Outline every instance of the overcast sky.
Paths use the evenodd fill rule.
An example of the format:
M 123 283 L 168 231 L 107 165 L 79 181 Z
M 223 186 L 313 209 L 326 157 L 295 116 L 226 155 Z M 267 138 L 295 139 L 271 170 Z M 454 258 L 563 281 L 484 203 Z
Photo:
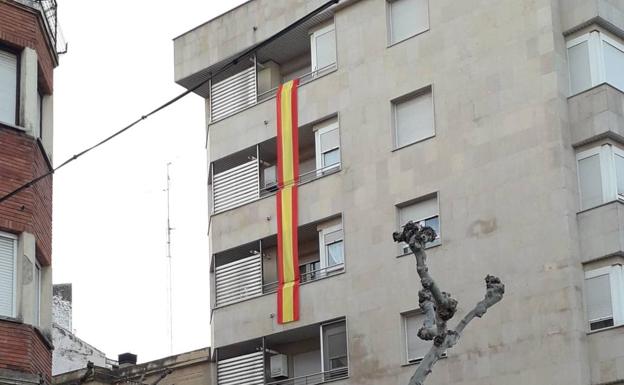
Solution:
M 139 355 L 140 363 L 169 355 L 166 285 L 166 169 L 166 163 L 171 161 L 171 197 L 173 284 L 173 319 L 174 354 L 210 345 L 209 264 L 207 233 L 206 161 L 203 99 L 195 95 L 189 96 L 63 169 L 54 176 L 53 266 L 54 283 L 73 283 L 73 327 L 79 337 L 106 353 L 111 358 L 128 351 Z M 54 164 L 58 163 L 105 137 L 183 91 L 173 80 L 173 38 L 245 1 L 242 0 L 110 1 L 58 0 L 60 24 L 70 48 L 55 71 L 54 97 L 55 111 Z

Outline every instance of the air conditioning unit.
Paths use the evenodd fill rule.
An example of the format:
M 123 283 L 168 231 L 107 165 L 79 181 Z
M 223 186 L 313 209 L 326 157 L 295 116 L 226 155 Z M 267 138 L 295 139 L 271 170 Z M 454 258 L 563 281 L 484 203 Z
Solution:
M 277 181 L 276 166 L 272 165 L 263 169 L 263 189 L 267 191 L 277 191 Z
M 288 359 L 287 355 L 282 354 L 278 354 L 270 357 L 270 370 L 271 378 L 283 378 L 288 377 Z

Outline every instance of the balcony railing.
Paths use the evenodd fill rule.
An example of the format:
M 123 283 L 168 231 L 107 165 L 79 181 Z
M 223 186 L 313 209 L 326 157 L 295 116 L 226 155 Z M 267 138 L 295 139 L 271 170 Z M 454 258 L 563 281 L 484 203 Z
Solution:
M 274 183 L 266 187 L 260 187 L 260 164 L 257 159 L 253 160 L 213 176 L 213 212 L 216 214 L 240 206 L 276 192 L 278 187 Z M 314 170 L 301 174 L 297 183 L 300 184 L 308 182 L 318 178 L 322 176 L 327 175 L 340 171 L 340 164 L 335 164 L 324 168 Z
M 66 43 L 64 39 L 58 22 L 57 11 L 58 6 L 56 0 L 16 0 L 20 3 L 35 9 L 42 13 L 46 27 L 54 45 L 56 53 L 64 53 L 66 50 Z
M 327 267 L 304 273 L 300 274 L 300 283 L 305 283 L 314 281 L 325 278 L 344 272 L 344 264 L 340 264 L 329 267 Z M 262 286 L 262 290 L 263 294 L 266 294 L 276 292 L 278 288 L 278 281 L 267 283 Z
M 258 88 L 257 67 L 254 65 L 228 78 L 211 85 L 210 98 L 210 117 L 211 123 L 218 121 L 245 109 L 276 96 L 278 87 L 259 93 Z M 300 86 L 335 70 L 337 66 L 336 62 L 329 65 L 298 77 Z
M 308 83 L 320 77 L 337 69 L 337 63 L 333 63 L 325 67 L 308 73 L 298 77 L 300 86 L 304 84 Z M 278 87 L 276 87 L 266 91 L 258 94 L 257 99 L 257 103 L 270 99 L 276 96 Z
M 348 367 L 344 367 L 327 371 L 304 376 L 270 382 L 266 383 L 266 385 L 312 385 L 319 384 L 330 381 L 333 381 L 344 378 L 348 376 Z

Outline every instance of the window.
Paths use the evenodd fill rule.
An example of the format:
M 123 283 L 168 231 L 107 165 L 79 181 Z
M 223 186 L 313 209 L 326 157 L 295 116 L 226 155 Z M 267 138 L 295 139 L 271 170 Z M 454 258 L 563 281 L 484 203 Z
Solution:
M 613 326 L 622 325 L 624 322 L 624 288 L 623 269 L 621 265 L 613 265 L 585 272 L 585 286 L 588 318 L 590 330 L 596 330 Z
M 15 315 L 16 272 L 16 260 L 17 238 L 12 235 L 4 233 L 0 233 L 0 316 L 9 317 L 14 317 Z
M 0 122 L 8 123 L 13 125 L 16 124 L 17 108 L 17 80 L 18 72 L 17 70 L 18 60 L 16 55 L 12 53 L 0 50 Z
M 624 91 L 624 72 L 620 69 L 624 68 L 624 44 L 608 36 L 604 33 L 597 31 L 592 32 L 571 40 L 567 42 L 568 56 L 568 64 L 570 76 L 570 91 L 571 95 L 576 94 L 599 84 L 606 82 L 619 89 Z
M 321 28 L 311 33 L 311 71 L 316 74 L 318 74 L 323 70 L 333 68 L 336 63 L 336 44 L 335 27 L 333 23 L 332 24 Z
M 332 172 L 340 168 L 341 163 L 339 129 L 337 119 L 335 118 L 314 126 L 315 133 L 316 161 L 317 176 Z
M 605 144 L 582 152 L 577 153 L 579 190 L 580 194 L 581 208 L 583 210 L 608 202 L 618 199 L 624 200 L 624 150 L 609 144 Z
M 422 327 L 424 319 L 424 314 L 419 311 L 414 311 L 402 315 L 403 323 L 403 331 L 405 336 L 406 356 L 406 363 L 413 363 L 421 361 L 427 353 L 431 347 L 431 342 L 423 340 L 418 337 L 418 330 Z
M 343 377 L 347 374 L 348 362 L 347 346 L 346 323 L 342 321 L 321 325 L 322 335 L 322 369 L 325 373 L 325 381 L 334 378 Z
M 342 223 L 337 224 L 324 227 L 320 227 L 319 240 L 320 259 L 322 272 L 325 273 L 344 268 L 344 257 L 343 234 Z
M 37 97 L 37 103 L 35 121 L 35 137 L 40 138 L 42 138 L 42 120 L 43 114 L 42 110 L 43 106 L 43 98 L 42 94 L 38 92 Z
M 430 87 L 426 90 L 397 100 L 392 103 L 392 107 L 395 142 L 395 148 L 399 148 L 433 136 L 435 136 L 433 99 Z
M 388 27 L 389 43 L 394 44 L 425 31 L 429 30 L 429 21 L 428 0 L 388 0 Z
M 418 222 L 423 226 L 429 226 L 435 230 L 437 236 L 435 240 L 425 245 L 428 247 L 440 244 L 440 230 L 438 201 L 437 196 L 429 199 L 418 201 L 415 203 L 399 206 L 399 226 L 402 227 L 409 221 Z M 400 243 L 401 254 L 406 254 L 410 252 L 409 246 L 405 243 Z

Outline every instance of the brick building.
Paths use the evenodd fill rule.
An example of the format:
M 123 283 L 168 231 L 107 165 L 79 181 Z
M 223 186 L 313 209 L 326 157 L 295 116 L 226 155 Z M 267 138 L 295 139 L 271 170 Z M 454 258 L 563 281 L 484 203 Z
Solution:
M 0 384 L 14 384 L 51 383 L 51 363 L 53 347 L 51 343 L 51 308 L 52 290 L 51 265 L 52 179 L 48 178 L 0 204 Z M 53 136 L 52 117 L 53 70 L 58 64 L 58 30 L 56 18 L 56 2 L 52 0 L 0 0 L 0 196 L 8 193 L 24 183 L 50 170 L 52 166 L 52 140 Z

